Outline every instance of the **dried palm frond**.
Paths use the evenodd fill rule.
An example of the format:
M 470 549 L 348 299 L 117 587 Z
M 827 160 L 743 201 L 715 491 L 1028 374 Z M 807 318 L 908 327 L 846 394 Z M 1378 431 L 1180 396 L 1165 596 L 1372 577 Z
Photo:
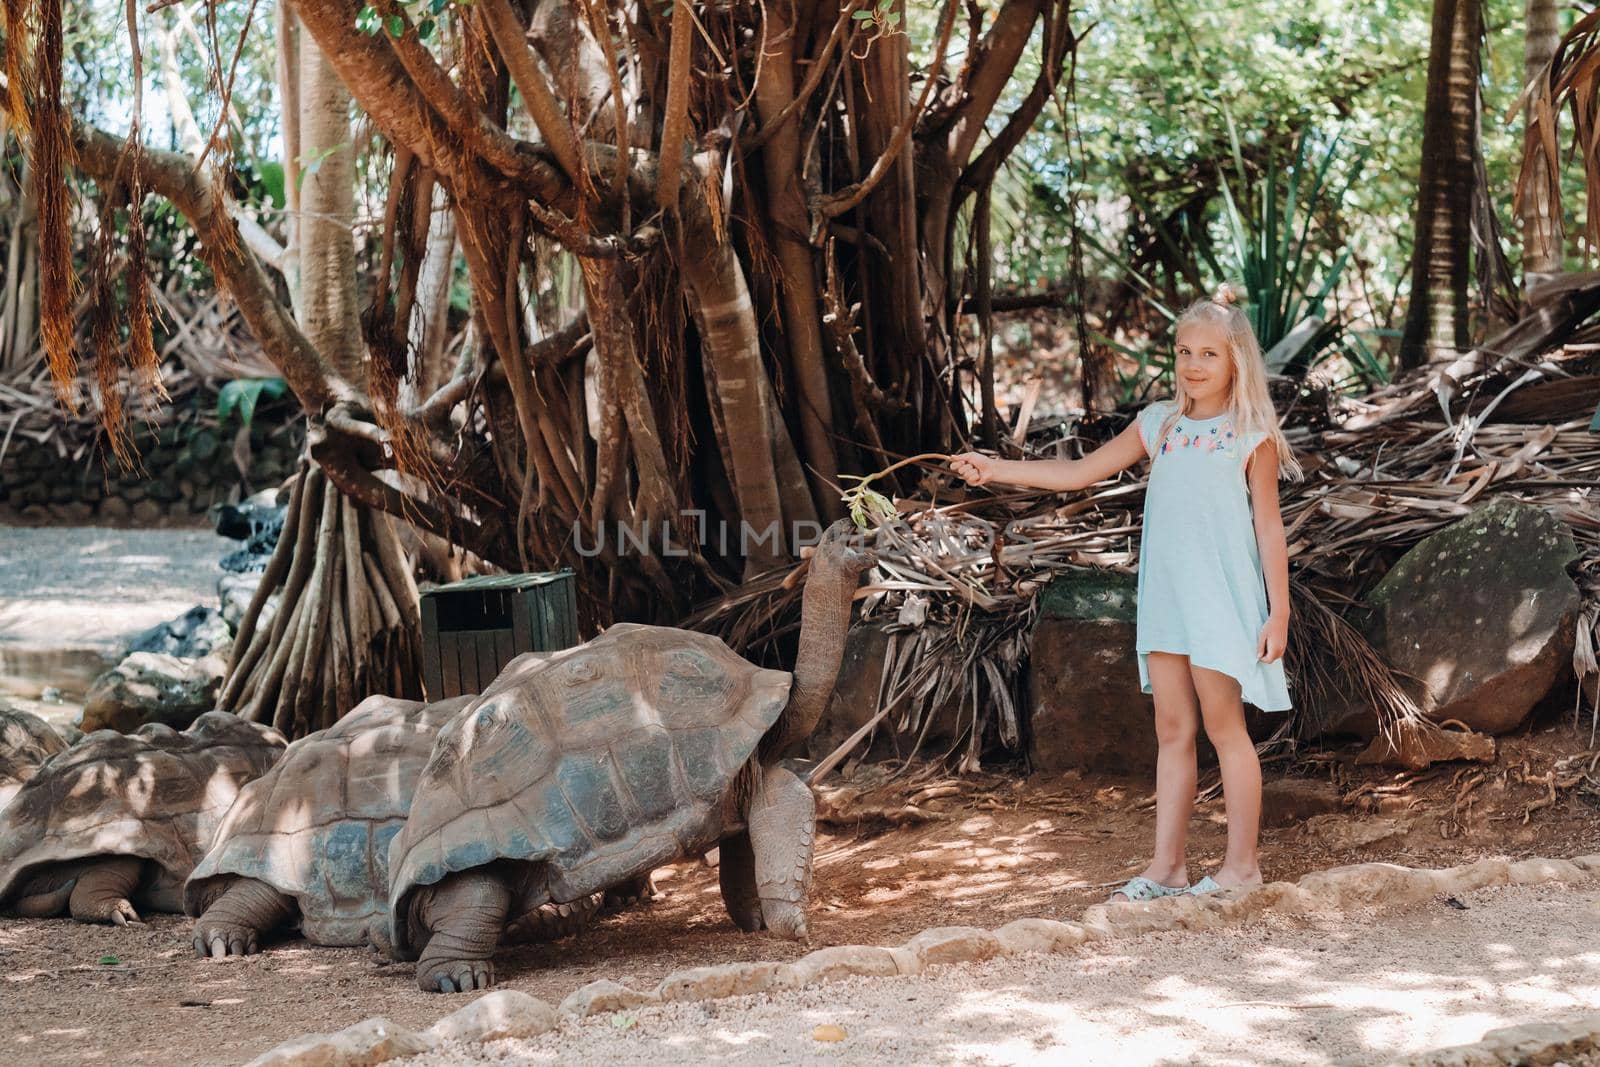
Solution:
M 1592 398 L 1581 390 L 1540 387 L 1586 378 L 1600 370 L 1600 346 L 1579 342 L 1534 360 L 1510 356 L 1457 383 L 1464 411 L 1447 420 L 1436 406 L 1412 404 L 1415 395 L 1430 396 L 1426 380 L 1415 378 L 1343 405 L 1328 429 L 1288 428 L 1308 474 L 1304 482 L 1282 487 L 1282 511 L 1291 566 L 1294 621 L 1285 665 L 1298 706 L 1290 726 L 1303 736 L 1316 735 L 1335 696 L 1370 707 L 1385 737 L 1431 729 L 1404 680 L 1341 614 L 1401 553 L 1500 494 L 1543 507 L 1570 530 L 1582 554 L 1575 576 L 1585 605 L 1578 618 L 1576 672 L 1600 691 L 1600 667 L 1585 668 L 1584 652 L 1600 645 L 1600 436 L 1586 430 Z M 900 700 L 883 726 L 915 756 L 929 737 L 951 738 L 969 768 L 984 739 L 1010 740 L 1009 721 L 1028 717 L 1023 675 L 1037 592 L 1059 573 L 1093 567 L 1129 572 L 1136 563 L 1145 478 L 1133 470 L 1066 498 L 1030 491 L 999 494 L 949 485 L 954 502 L 903 499 L 876 503 L 874 514 L 896 518 L 871 524 L 879 562 L 858 594 L 862 620 L 882 623 L 895 641 L 885 659 L 881 704 Z M 758 649 L 796 626 L 802 569 L 765 574 L 697 612 L 684 624 L 720 634 L 736 648 Z M 1354 431 L 1338 424 L 1340 415 L 1358 414 L 1390 402 L 1405 414 Z M 1097 441 L 1052 442 L 1052 455 L 1091 450 Z M 867 478 L 846 502 L 868 507 Z

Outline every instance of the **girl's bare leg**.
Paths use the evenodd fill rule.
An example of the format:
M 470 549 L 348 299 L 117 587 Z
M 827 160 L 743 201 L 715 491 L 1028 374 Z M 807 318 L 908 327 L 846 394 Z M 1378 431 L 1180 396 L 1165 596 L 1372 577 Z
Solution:
M 1239 683 L 1229 675 L 1201 667 L 1192 667 L 1193 683 L 1198 694 L 1206 733 L 1218 754 L 1223 787 L 1228 830 L 1226 852 L 1222 866 L 1212 877 L 1223 888 L 1261 884 L 1257 847 L 1261 808 L 1262 778 L 1255 746 L 1247 731 Z
M 1196 790 L 1196 741 L 1199 719 L 1197 700 L 1187 655 L 1149 652 L 1147 664 L 1155 707 L 1155 726 L 1158 741 L 1156 827 L 1154 857 L 1142 876 L 1166 886 L 1181 887 L 1188 883 L 1185 856 L 1187 832 Z

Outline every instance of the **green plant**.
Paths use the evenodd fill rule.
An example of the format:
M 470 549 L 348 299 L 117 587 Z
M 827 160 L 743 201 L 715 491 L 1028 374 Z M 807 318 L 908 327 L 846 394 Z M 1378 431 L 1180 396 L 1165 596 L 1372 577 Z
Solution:
M 1313 126 L 1300 132 L 1293 162 L 1281 170 L 1275 160 L 1268 163 L 1253 185 L 1247 172 L 1235 125 L 1229 117 L 1228 126 L 1241 204 L 1226 181 L 1220 185 L 1227 236 L 1225 262 L 1202 245 L 1199 252 L 1216 275 L 1240 279 L 1248 292 L 1246 309 L 1264 351 L 1271 348 L 1309 317 L 1321 314 L 1349 259 L 1348 247 L 1328 256 L 1313 238 L 1312 230 L 1320 211 L 1338 212 L 1367 159 L 1367 150 L 1358 150 L 1341 187 L 1332 191 L 1328 177 L 1340 153 L 1341 138 L 1336 135 L 1323 143 Z M 1318 355 L 1342 344 L 1337 313 L 1325 316 L 1330 326 L 1318 330 L 1295 358 L 1302 369 L 1310 367 Z
M 248 429 L 252 422 L 255 410 L 263 399 L 270 400 L 284 396 L 288 390 L 287 383 L 280 377 L 252 379 L 237 379 L 227 382 L 219 392 L 217 406 L 218 420 L 225 426 L 236 410 L 242 426 Z

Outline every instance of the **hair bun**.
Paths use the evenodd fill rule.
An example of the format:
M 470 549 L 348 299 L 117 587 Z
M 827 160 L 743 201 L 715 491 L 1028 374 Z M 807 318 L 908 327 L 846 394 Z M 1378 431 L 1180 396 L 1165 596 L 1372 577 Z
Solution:
M 1225 307 L 1233 307 L 1240 303 L 1240 294 L 1238 289 L 1230 283 L 1225 282 L 1217 287 L 1212 297 L 1213 301 Z

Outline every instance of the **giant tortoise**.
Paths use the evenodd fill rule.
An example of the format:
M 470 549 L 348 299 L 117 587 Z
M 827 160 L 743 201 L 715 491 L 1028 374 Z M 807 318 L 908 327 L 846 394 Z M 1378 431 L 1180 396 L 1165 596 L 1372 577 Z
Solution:
M 853 544 L 847 521 L 829 528 L 810 561 L 803 597 L 800 643 L 794 673 L 762 669 L 737 656 L 717 637 L 679 629 L 622 623 L 583 645 L 550 654 L 521 656 L 442 729 L 390 858 L 392 950 L 398 958 L 418 958 L 417 979 L 423 990 L 460 991 L 492 984 L 492 958 L 508 914 L 524 913 L 545 902 L 572 902 L 682 857 L 701 854 L 721 844 L 720 877 L 725 906 L 738 927 L 804 938 L 814 830 L 814 798 L 807 783 L 778 761 L 811 733 L 833 690 L 859 574 L 874 562 L 871 553 Z
M 475 697 L 465 696 L 428 704 L 379 695 L 368 698 L 329 728 L 294 741 L 273 768 L 241 790 L 208 851 L 189 878 L 184 891 L 185 911 L 198 916 L 192 944 L 201 956 L 254 954 L 267 933 L 296 925 L 309 942 L 332 946 L 388 943 L 388 847 L 405 820 L 417 781 L 441 726 Z M 599 896 L 567 905 L 548 906 L 511 920 L 512 938 L 547 938 L 570 932 L 595 913 Z
M 219 711 L 202 714 L 182 733 L 162 724 L 147 724 L 132 735 L 100 730 L 44 763 L 0 814 L 0 909 L 27 917 L 46 917 L 68 912 L 78 921 L 122 924 L 139 919 L 139 910 L 182 912 L 182 886 L 242 786 L 267 770 L 287 747 L 278 731 Z
M 44 720 L 28 712 L 8 709 L 0 711 L 0 809 L 4 808 L 25 782 L 31 779 L 45 760 L 68 747 L 67 742 Z

